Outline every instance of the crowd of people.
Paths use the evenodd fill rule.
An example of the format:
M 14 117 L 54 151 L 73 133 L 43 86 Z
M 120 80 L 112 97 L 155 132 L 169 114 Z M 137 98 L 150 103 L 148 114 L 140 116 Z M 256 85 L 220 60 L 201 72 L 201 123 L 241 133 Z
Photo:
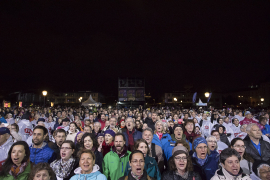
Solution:
M 236 180 L 270 180 L 270 137 L 269 114 L 267 110 L 253 111 L 249 109 L 220 109 L 208 108 L 173 109 L 168 108 L 148 109 L 137 108 L 133 109 L 123 109 L 76 107 L 33 107 L 0 108 L 0 180 L 7 180 L 17 179 L 22 180 L 123 180 L 214 180 L 220 179 Z

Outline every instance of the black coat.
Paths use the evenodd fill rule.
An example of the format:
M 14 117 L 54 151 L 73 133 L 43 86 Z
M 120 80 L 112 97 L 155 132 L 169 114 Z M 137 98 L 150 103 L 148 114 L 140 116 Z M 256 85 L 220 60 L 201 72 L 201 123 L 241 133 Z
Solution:
M 54 149 L 55 154 L 56 152 L 57 157 L 55 158 L 60 159 L 61 158 L 60 153 L 60 147 L 55 143 L 54 143 L 50 146 L 49 146 L 53 151 Z M 48 145 L 49 145 L 49 144 L 48 143 Z
M 147 173 L 144 169 L 143 177 L 139 180 L 156 180 L 156 179 L 147 175 Z M 131 176 L 131 170 L 128 175 L 128 180 L 135 180 L 137 179 L 133 178 L 132 174 Z M 125 180 L 125 177 L 127 176 L 124 176 L 118 179 L 119 180 Z M 148 176 L 148 178 L 146 177 Z
M 163 174 L 161 179 L 164 180 L 184 180 L 181 176 L 177 175 L 175 171 L 167 171 L 164 173 Z M 189 172 L 187 180 L 194 180 L 195 177 L 195 180 L 201 180 L 201 179 L 200 175 L 196 172 L 192 171 L 193 172 Z
M 221 135 L 220 133 L 220 141 L 223 142 L 227 145 L 229 146 L 227 147 L 230 147 L 230 143 L 226 134 L 222 133 Z
M 102 164 L 103 160 L 103 156 L 101 152 L 100 152 L 96 149 L 94 153 L 96 158 L 95 160 L 95 164 L 97 164 L 100 168 L 99 172 L 100 171 L 102 173 L 103 173 Z
M 63 180 L 70 180 L 72 176 L 74 176 L 75 175 L 74 170 L 79 167 L 79 159 L 75 159 L 75 163 L 74 164 L 72 168 L 71 166 L 71 171 L 68 177 L 67 178 L 63 178 Z

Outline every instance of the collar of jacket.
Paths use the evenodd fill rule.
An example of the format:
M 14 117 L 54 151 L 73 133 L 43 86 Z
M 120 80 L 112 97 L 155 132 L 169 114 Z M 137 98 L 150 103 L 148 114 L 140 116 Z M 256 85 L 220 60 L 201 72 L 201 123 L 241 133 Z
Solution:
M 124 148 L 122 152 L 120 153 L 122 154 L 118 154 L 116 151 L 116 150 L 115 146 L 112 147 L 112 151 L 118 155 L 120 159 L 121 158 L 124 157 L 127 153 L 127 148 L 124 144 Z
M 225 176 L 227 178 L 231 179 L 235 179 L 237 177 L 244 177 L 248 175 L 244 174 L 242 169 L 241 168 L 240 166 L 240 170 L 237 176 L 234 176 L 230 174 L 227 170 L 224 170 L 226 169 L 222 167 L 222 168 L 217 170 L 217 174 L 220 176 Z

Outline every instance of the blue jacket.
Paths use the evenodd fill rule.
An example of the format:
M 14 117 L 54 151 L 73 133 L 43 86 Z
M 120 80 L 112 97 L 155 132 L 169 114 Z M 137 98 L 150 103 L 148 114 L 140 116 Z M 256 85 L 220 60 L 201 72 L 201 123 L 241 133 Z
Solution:
M 262 129 L 262 133 L 265 135 L 266 134 L 270 134 L 270 125 L 266 124 L 264 127 L 264 129 Z
M 168 142 L 173 139 L 171 137 L 167 132 L 165 135 L 164 133 L 162 137 L 160 141 L 159 138 L 156 134 L 154 134 L 152 142 L 153 143 L 161 147 L 163 151 L 164 149 L 164 147 L 163 146 Z
M 161 180 L 161 175 L 159 169 L 159 168 L 155 159 L 156 158 L 150 157 L 147 155 L 145 158 L 145 164 L 144 168 L 146 171 L 148 176 L 152 177 L 158 180 Z M 131 168 L 129 164 L 129 162 L 127 162 L 126 169 L 124 175 L 124 176 L 128 176 L 129 172 L 130 172 Z
M 53 162 L 56 158 L 56 153 L 49 147 L 47 143 L 43 142 L 43 146 L 40 148 L 33 148 L 33 145 L 30 146 L 30 160 L 33 164 L 37 164 L 41 162 L 49 163 Z
M 167 160 L 169 160 L 169 159 L 172 155 L 172 150 L 175 146 L 170 145 L 171 143 L 175 144 L 177 142 L 175 141 L 171 140 L 169 141 L 166 143 L 165 143 L 163 151 L 164 151 L 164 154 Z M 188 142 L 191 150 L 192 148 L 192 143 L 191 143 L 187 140 L 186 139 L 187 144 Z
M 194 171 L 200 174 L 201 178 L 201 179 L 205 180 L 209 180 L 214 176 L 216 171 L 218 168 L 219 160 L 219 156 L 215 156 L 214 154 L 209 154 L 205 162 L 202 166 L 197 162 L 197 157 L 192 157 L 192 161 L 194 169 L 193 171 Z
M 70 180 L 107 180 L 106 176 L 99 171 L 99 167 L 96 165 L 94 165 L 92 172 L 89 174 L 81 174 L 81 169 L 82 171 L 81 167 L 76 168 L 74 171 L 75 175 L 73 176 L 72 177 Z
M 139 139 L 142 139 L 142 132 L 138 131 L 135 129 L 135 131 L 133 135 L 134 142 Z M 128 148 L 128 136 L 126 131 L 129 131 L 127 130 L 124 132 L 122 133 L 124 134 L 126 141 L 126 145 Z
M 0 122 L 4 123 L 8 123 L 7 122 L 4 117 L 1 117 L 0 120 Z

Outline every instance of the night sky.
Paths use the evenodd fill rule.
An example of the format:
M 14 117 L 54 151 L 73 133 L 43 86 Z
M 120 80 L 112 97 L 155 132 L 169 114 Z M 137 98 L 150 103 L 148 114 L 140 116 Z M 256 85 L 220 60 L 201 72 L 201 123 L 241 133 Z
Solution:
M 68 91 L 87 90 L 96 91 L 117 96 L 117 77 L 144 77 L 146 81 L 146 91 L 157 95 L 162 93 L 183 90 L 185 84 L 192 84 L 195 91 L 209 89 L 218 91 L 244 87 L 253 82 L 260 82 L 269 80 L 270 31 L 269 1 L 240 2 L 228 1 L 199 2 L 167 1 L 116 1 L 112 2 L 98 1 L 27 1 L 14 4 L 10 1 L 4 2 L 0 5 L 0 49 L 2 90 L 14 91 L 32 89 L 50 89 L 56 91 Z

